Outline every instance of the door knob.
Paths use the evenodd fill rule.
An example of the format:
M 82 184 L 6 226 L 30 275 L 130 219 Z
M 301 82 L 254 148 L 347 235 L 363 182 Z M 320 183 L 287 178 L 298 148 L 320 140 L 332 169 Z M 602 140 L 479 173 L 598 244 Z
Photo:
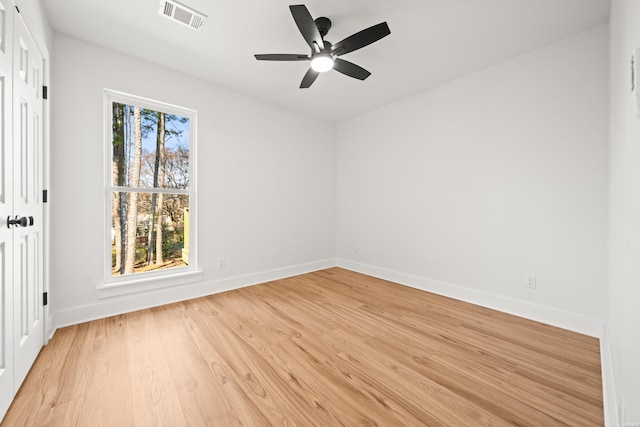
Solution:
M 28 217 L 21 217 L 17 214 L 14 219 L 11 219 L 11 217 L 7 217 L 7 227 L 9 228 L 12 226 L 16 226 L 25 227 L 30 226 L 34 224 L 34 220 L 32 216 Z

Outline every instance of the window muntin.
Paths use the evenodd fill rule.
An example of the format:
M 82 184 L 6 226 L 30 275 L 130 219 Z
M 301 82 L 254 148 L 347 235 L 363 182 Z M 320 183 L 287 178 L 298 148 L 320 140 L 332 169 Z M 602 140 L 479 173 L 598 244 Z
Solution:
M 105 102 L 105 138 L 107 149 L 106 201 L 108 237 L 105 277 L 107 282 L 157 275 L 161 276 L 195 270 L 195 216 L 194 165 L 196 113 L 191 110 L 112 91 L 106 91 Z

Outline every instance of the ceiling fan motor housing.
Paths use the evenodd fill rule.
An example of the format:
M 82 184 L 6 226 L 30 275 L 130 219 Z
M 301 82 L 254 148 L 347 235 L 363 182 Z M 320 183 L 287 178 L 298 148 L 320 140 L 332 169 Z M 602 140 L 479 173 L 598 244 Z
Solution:
M 314 20 L 316 26 L 321 36 L 324 38 L 330 29 L 332 24 L 330 19 L 325 17 L 319 17 Z

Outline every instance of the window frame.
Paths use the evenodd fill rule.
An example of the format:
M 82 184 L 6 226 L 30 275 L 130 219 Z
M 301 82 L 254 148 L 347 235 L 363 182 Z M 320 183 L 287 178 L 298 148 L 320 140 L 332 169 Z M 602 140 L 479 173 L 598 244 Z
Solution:
M 110 89 L 104 89 L 104 128 L 103 132 L 104 180 L 104 251 L 103 262 L 104 266 L 103 283 L 97 286 L 98 298 L 115 296 L 196 282 L 202 279 L 202 273 L 199 269 L 197 259 L 197 185 L 196 162 L 197 120 L 197 111 L 190 109 Z M 184 267 L 178 267 L 162 270 L 129 274 L 121 276 L 112 276 L 112 194 L 114 192 L 154 193 L 180 193 L 189 195 L 189 264 Z M 189 118 L 189 189 L 180 191 L 173 189 L 137 187 L 139 188 L 114 186 L 113 179 L 112 141 L 113 135 L 112 121 L 113 117 L 112 110 L 114 102 L 167 113 Z

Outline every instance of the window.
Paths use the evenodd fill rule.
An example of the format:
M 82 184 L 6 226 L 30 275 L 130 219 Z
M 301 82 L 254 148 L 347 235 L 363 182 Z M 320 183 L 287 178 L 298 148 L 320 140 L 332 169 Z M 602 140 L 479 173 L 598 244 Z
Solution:
M 106 240 L 105 285 L 98 289 L 109 289 L 116 285 L 129 285 L 142 282 L 157 281 L 162 278 L 179 276 L 196 270 L 195 235 L 195 184 L 194 163 L 196 116 L 195 111 L 117 92 L 105 90 L 106 222 Z

